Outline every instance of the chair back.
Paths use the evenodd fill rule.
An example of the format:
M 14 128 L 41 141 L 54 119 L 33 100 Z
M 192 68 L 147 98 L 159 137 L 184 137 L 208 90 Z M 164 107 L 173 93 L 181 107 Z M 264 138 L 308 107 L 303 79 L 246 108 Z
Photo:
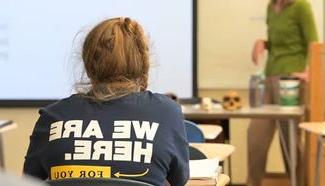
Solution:
M 186 120 L 184 120 L 185 125 L 186 129 L 188 142 L 193 143 L 201 143 L 205 142 L 204 134 L 203 133 L 201 129 L 193 122 Z
M 80 178 L 68 178 L 70 179 L 51 180 L 47 181 L 47 183 L 51 186 L 127 186 L 153 186 L 153 185 L 146 183 L 132 180 L 116 178 L 104 179 L 97 179 L 88 178 L 90 179 Z
M 189 159 L 192 160 L 208 159 L 207 158 L 207 156 L 202 152 L 198 149 L 194 147 L 190 146 L 189 147 L 189 157 L 190 155 Z

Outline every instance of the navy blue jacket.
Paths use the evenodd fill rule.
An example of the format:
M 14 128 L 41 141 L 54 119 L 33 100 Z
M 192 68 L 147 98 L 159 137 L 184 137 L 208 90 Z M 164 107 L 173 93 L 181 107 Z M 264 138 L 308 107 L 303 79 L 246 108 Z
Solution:
M 181 109 L 177 104 L 165 96 L 145 91 L 130 94 L 121 98 L 99 103 L 77 94 L 71 96 L 46 107 L 40 110 L 40 115 L 30 139 L 30 143 L 24 165 L 24 173 L 43 179 L 86 178 L 117 178 L 132 179 L 152 184 L 156 186 L 163 186 L 166 179 L 174 186 L 184 186 L 189 177 L 188 156 L 188 147 Z

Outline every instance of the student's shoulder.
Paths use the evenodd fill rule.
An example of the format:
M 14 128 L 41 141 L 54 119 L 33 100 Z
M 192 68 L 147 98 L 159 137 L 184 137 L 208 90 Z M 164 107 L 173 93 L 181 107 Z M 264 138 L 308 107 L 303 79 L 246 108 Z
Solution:
M 149 99 L 151 104 L 154 106 L 161 108 L 162 108 L 167 111 L 167 110 L 175 112 L 181 112 L 181 108 L 179 104 L 167 96 L 159 93 L 155 93 L 148 91 L 145 92 L 145 97 Z
M 42 114 L 48 114 L 52 115 L 57 113 L 58 114 L 59 114 L 72 109 L 75 108 L 80 108 L 80 106 L 84 99 L 81 95 L 77 94 L 74 94 L 70 96 L 57 101 L 46 106 L 40 109 L 39 113 Z
M 67 105 L 72 105 L 80 103 L 83 99 L 81 95 L 77 94 L 74 94 L 70 96 L 57 101 L 53 103 L 46 106 L 45 109 L 49 109 L 50 110 L 59 108 L 69 106 Z

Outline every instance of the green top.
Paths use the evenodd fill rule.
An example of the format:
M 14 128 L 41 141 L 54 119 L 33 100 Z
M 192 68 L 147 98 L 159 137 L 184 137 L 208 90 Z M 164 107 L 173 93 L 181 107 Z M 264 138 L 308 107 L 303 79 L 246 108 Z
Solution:
M 268 47 L 269 53 L 265 71 L 266 76 L 277 75 L 288 75 L 294 72 L 301 72 L 305 70 L 307 59 L 308 47 L 309 43 L 318 40 L 314 19 L 310 4 L 305 0 L 295 0 L 293 3 L 284 8 L 281 12 L 277 13 L 274 11 L 271 4 L 268 7 L 267 14 L 268 36 Z

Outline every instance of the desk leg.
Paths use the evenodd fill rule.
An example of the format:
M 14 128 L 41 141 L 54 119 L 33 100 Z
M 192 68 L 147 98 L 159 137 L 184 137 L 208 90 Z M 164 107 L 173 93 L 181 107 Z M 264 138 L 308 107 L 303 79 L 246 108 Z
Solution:
M 4 161 L 4 157 L 3 144 L 2 135 L 0 133 L 0 170 L 1 168 L 4 169 L 5 167 Z
M 322 154 L 323 148 L 324 136 L 319 136 L 317 146 L 317 155 L 316 166 L 315 166 L 316 168 L 314 185 L 316 186 L 320 186 L 320 180 L 321 166 Z
M 297 158 L 297 149 L 296 132 L 296 124 L 295 120 L 291 119 L 289 121 L 289 142 L 290 150 L 289 148 L 290 154 L 290 173 L 291 185 L 293 186 L 297 186 L 297 176 L 296 172 Z
M 286 162 L 290 162 L 289 148 L 287 144 L 286 145 L 285 137 L 282 130 L 281 129 L 280 125 L 281 125 L 280 121 L 276 121 L 277 128 L 279 129 L 278 132 L 279 130 L 280 143 L 282 144 L 283 148 L 284 157 Z M 286 127 L 288 127 L 287 125 Z
M 225 133 L 225 139 L 226 137 L 225 142 L 228 142 L 226 143 L 231 144 L 230 139 L 230 118 L 228 119 L 221 120 L 221 121 L 223 125 L 226 130 L 224 131 Z M 228 174 L 230 177 L 231 179 L 232 177 L 232 167 L 231 156 L 229 156 L 228 159 Z M 230 184 L 232 183 L 230 179 Z

